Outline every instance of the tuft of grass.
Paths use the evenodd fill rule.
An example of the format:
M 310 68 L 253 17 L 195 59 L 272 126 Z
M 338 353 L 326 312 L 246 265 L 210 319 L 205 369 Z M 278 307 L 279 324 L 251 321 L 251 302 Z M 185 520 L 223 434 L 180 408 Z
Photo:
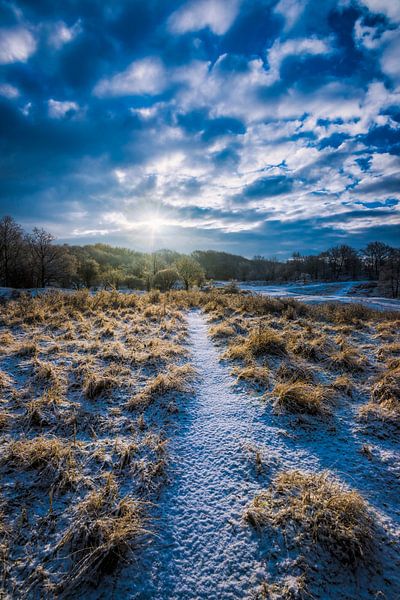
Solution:
M 315 415 L 327 415 L 330 411 L 330 404 L 332 400 L 332 392 L 328 388 L 321 385 L 312 385 L 298 381 L 293 383 L 280 383 L 276 385 L 272 393 L 275 398 L 274 407 L 280 410 L 297 413 L 303 413 Z
M 10 442 L 6 447 L 1 462 L 12 468 L 25 471 L 33 469 L 40 472 L 41 481 L 52 488 L 63 489 L 74 486 L 79 479 L 76 469 L 75 451 L 71 444 L 64 441 L 58 438 L 52 438 L 44 436 L 38 436 L 31 439 L 25 438 Z
M 352 372 L 360 372 L 364 370 L 366 366 L 367 362 L 366 358 L 358 353 L 355 348 L 345 347 L 345 348 L 335 353 L 330 355 L 328 361 L 329 365 L 334 369 L 341 371 Z
M 365 405 L 360 408 L 359 413 L 361 418 L 375 417 L 383 421 L 390 421 L 396 423 L 400 423 L 400 367 L 395 359 L 391 364 L 387 370 L 377 378 L 371 390 L 371 400 Z
M 259 388 L 264 388 L 268 385 L 269 381 L 269 369 L 265 366 L 260 366 L 256 364 L 249 364 L 244 367 L 240 368 L 236 368 L 232 371 L 237 377 L 237 381 L 245 381 L 250 383 L 254 385 Z
M 308 367 L 301 364 L 290 361 L 286 361 L 281 363 L 281 364 L 277 370 L 276 376 L 279 381 L 289 383 L 301 382 L 306 383 L 312 383 L 315 381 L 315 377 L 313 371 Z
M 209 332 L 213 339 L 222 339 L 230 337 L 235 335 L 235 329 L 230 324 L 222 322 L 210 328 Z
M 332 382 L 331 387 L 336 390 L 350 397 L 353 395 L 354 386 L 352 382 L 347 375 L 340 375 Z
M 86 398 L 93 400 L 105 393 L 113 388 L 117 387 L 118 383 L 114 377 L 105 375 L 101 375 L 93 372 L 85 376 L 84 382 L 84 386 L 83 391 Z
M 128 410 L 143 410 L 158 398 L 174 392 L 184 392 L 188 391 L 188 381 L 193 375 L 193 369 L 189 364 L 174 366 L 166 373 L 160 373 L 155 377 L 148 380 L 144 388 L 137 394 L 128 401 L 126 406 Z
M 109 475 L 104 487 L 90 493 L 76 508 L 74 517 L 70 526 L 56 547 L 56 552 L 65 549 L 71 558 L 71 565 L 69 570 L 57 587 L 57 593 L 75 590 L 85 582 L 97 582 L 102 575 L 112 572 L 121 560 L 127 557 L 139 544 L 147 533 L 144 524 L 144 514 L 143 505 L 128 497 L 118 499 L 118 488 L 113 478 Z
M 246 520 L 258 530 L 262 530 L 267 526 L 282 528 L 286 536 L 290 536 L 302 549 L 315 550 L 323 549 L 345 565 L 355 565 L 362 561 L 367 561 L 372 557 L 374 534 L 374 524 L 365 501 L 357 492 L 348 490 L 338 481 L 332 478 L 328 471 L 315 474 L 294 470 L 279 473 L 273 480 L 269 488 L 256 496 L 245 513 Z

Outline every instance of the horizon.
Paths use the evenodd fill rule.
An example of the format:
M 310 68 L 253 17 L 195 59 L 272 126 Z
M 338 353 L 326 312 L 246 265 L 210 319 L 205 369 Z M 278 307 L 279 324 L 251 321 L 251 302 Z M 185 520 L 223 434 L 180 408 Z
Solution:
M 1 212 L 13 216 L 26 230 L 41 226 L 55 235 L 59 244 L 80 245 L 102 243 L 149 253 L 159 246 L 183 253 L 207 249 L 250 257 L 259 254 L 285 260 L 295 251 L 312 255 L 342 243 L 360 249 L 375 239 L 396 247 L 400 236 L 400 61 L 400 3 L 389 0 L 243 0 L 194 0 L 138 2 L 66 2 L 59 6 L 20 0 L 13 3 L 0 0 L 0 129 L 3 142 Z

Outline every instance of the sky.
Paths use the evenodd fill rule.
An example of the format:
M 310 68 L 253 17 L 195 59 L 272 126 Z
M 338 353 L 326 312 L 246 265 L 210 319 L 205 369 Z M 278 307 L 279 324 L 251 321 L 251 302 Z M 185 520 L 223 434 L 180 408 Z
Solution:
M 23 0 L 16 2 L 0 0 L 0 214 L 11 214 L 27 231 L 38 225 L 52 232 L 61 243 L 80 244 L 100 242 L 143 250 L 156 246 L 185 251 L 210 248 L 246 255 L 287 257 L 294 251 L 314 253 L 343 242 L 359 248 L 376 239 L 398 247 L 400 231 L 400 0 L 109 0 Z

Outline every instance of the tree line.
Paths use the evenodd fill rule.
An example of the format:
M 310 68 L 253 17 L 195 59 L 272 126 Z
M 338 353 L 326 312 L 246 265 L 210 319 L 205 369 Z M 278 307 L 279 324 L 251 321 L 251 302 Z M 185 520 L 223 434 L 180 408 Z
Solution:
M 363 250 L 357 250 L 347 245 L 338 245 L 316 255 L 301 255 L 298 251 L 285 261 L 257 256 L 250 259 L 241 256 L 211 250 L 203 251 L 197 250 L 188 255 L 165 249 L 150 254 L 100 243 L 82 246 L 56 244 L 54 236 L 41 228 L 34 228 L 31 233 L 26 233 L 12 217 L 6 216 L 0 220 L 0 284 L 5 287 L 28 288 L 54 285 L 64 287 L 126 287 L 132 289 L 148 289 L 157 288 L 165 291 L 179 284 L 188 289 L 195 284 L 200 285 L 206 280 L 227 280 L 264 281 L 270 283 L 280 283 L 294 281 L 337 281 L 349 279 L 366 279 L 377 282 L 381 293 L 396 298 L 400 296 L 400 249 L 391 247 L 379 241 L 370 243 Z

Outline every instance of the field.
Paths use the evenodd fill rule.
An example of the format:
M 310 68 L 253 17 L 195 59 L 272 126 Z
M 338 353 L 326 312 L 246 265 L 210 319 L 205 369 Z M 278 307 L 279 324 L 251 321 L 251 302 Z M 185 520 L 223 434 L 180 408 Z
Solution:
M 91 297 L 87 292 L 56 292 L 4 302 L 0 309 L 1 468 L 0 537 L 3 598 L 268 598 L 275 599 L 316 598 L 383 598 L 390 600 L 400 597 L 400 532 L 398 439 L 400 428 L 400 314 L 393 312 L 378 312 L 356 304 L 303 304 L 294 300 L 221 292 L 152 292 L 142 295 L 101 292 Z

